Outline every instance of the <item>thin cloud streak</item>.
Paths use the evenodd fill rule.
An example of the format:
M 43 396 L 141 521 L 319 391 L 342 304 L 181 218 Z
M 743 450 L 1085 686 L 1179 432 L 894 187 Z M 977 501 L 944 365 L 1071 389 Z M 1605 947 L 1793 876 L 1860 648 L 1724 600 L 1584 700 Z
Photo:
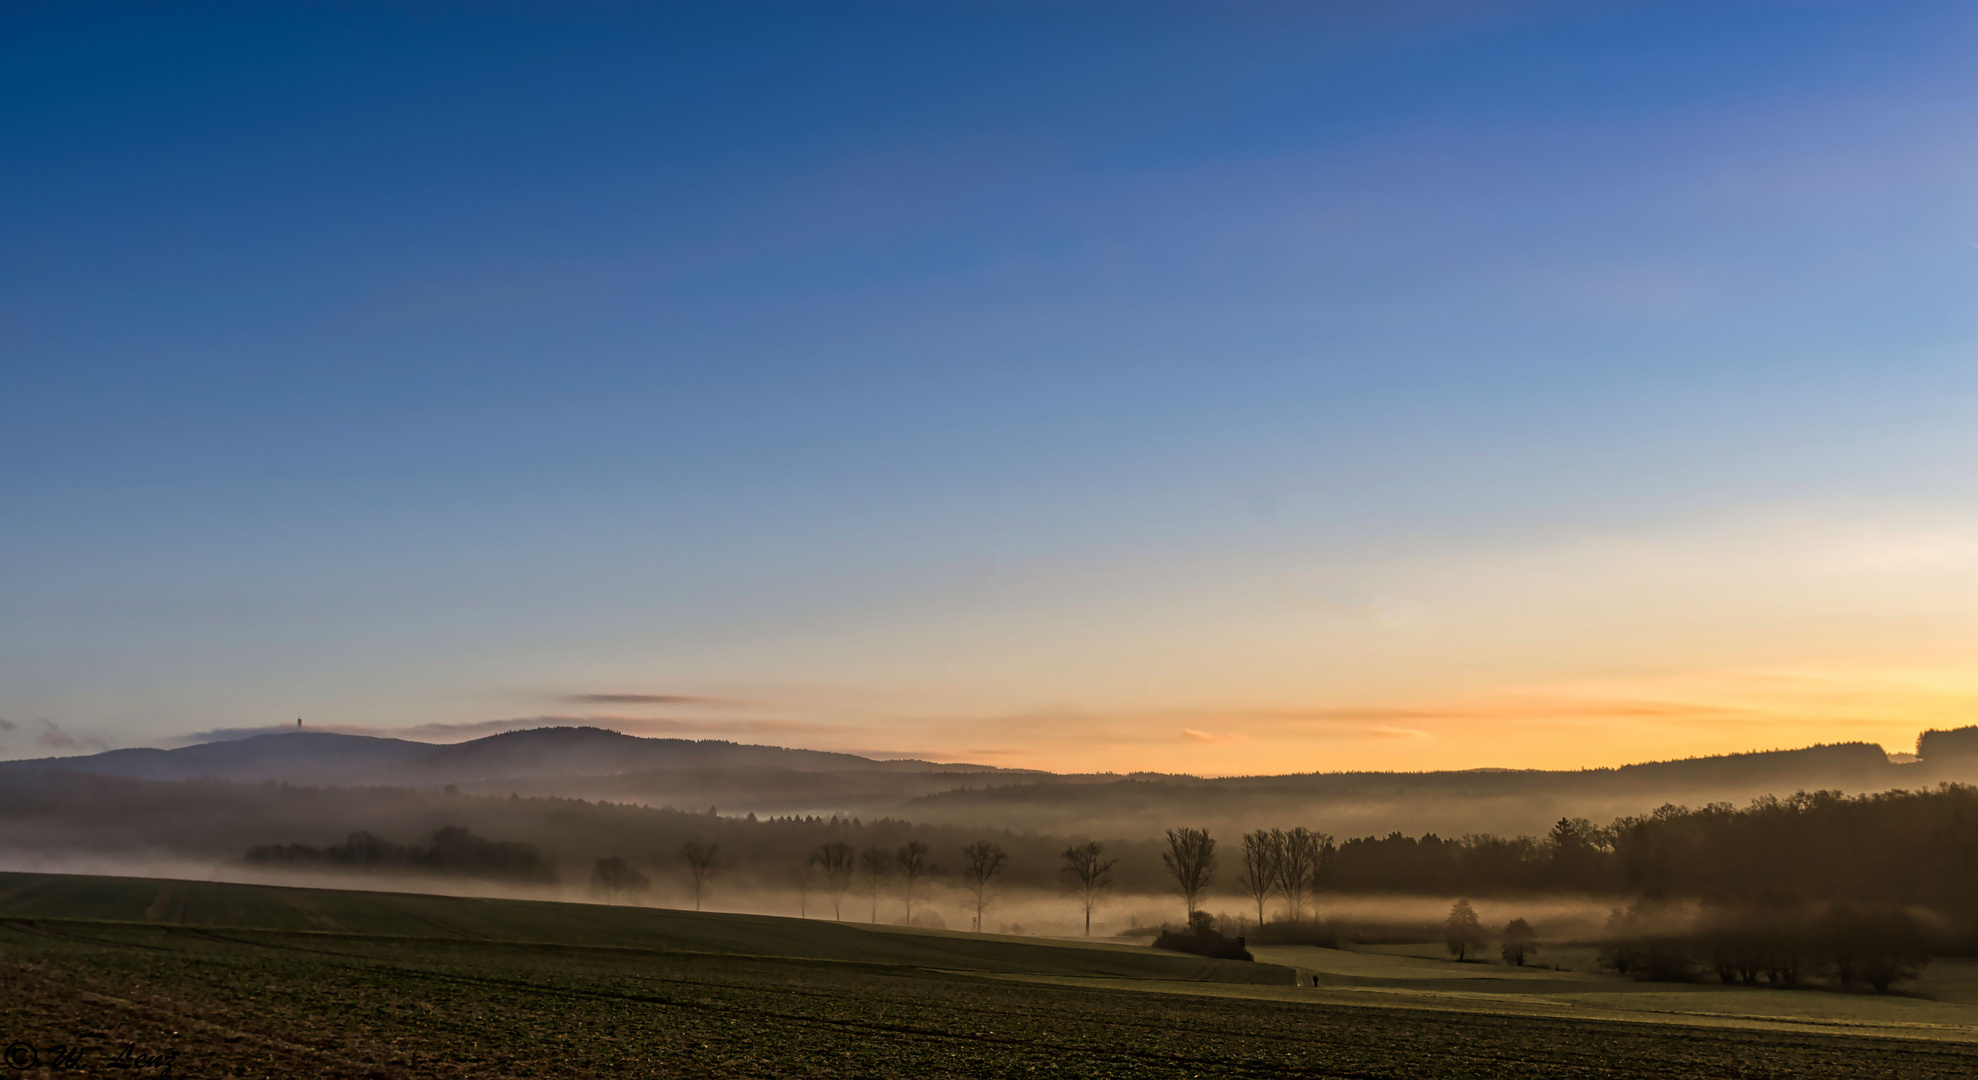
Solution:
M 565 696 L 560 700 L 573 704 L 629 705 L 633 704 L 731 706 L 743 703 L 730 699 L 697 695 L 638 693 L 578 693 Z

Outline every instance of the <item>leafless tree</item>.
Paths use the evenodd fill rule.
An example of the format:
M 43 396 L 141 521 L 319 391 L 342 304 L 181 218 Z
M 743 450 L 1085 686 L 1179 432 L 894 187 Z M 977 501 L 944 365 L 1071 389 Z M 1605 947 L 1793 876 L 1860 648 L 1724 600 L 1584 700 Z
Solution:
M 1061 872 L 1069 881 L 1070 889 L 1080 898 L 1084 911 L 1086 936 L 1090 936 L 1091 915 L 1100 891 L 1110 883 L 1110 873 L 1117 860 L 1100 861 L 1104 846 L 1094 841 L 1068 847 L 1062 856 L 1064 863 Z
M 975 906 L 974 928 L 977 933 L 983 932 L 983 912 L 989 900 L 988 890 L 992 880 L 1000 872 L 1007 860 L 1007 853 L 997 844 L 987 841 L 977 841 L 962 848 L 967 864 L 966 873 Z
M 877 924 L 877 901 L 882 885 L 893 869 L 893 858 L 881 848 L 869 846 L 860 853 L 859 860 L 860 872 L 871 898 L 871 922 Z
M 696 911 L 701 910 L 703 895 L 706 884 L 717 872 L 716 858 L 719 844 L 690 841 L 683 845 L 680 853 L 686 862 L 694 885 Z
M 1283 834 L 1276 830 L 1265 831 L 1260 829 L 1244 835 L 1242 839 L 1242 866 L 1240 882 L 1246 893 L 1256 902 L 1259 914 L 1258 925 L 1262 926 L 1265 920 L 1264 906 L 1268 897 L 1280 888 L 1279 878 L 1283 862 Z
M 826 888 L 832 900 L 834 920 L 841 920 L 841 906 L 845 893 L 849 890 L 854 873 L 856 860 L 854 850 L 850 844 L 842 841 L 835 841 L 820 845 L 809 857 L 809 864 L 821 869 L 825 878 Z
M 1278 877 L 1278 889 L 1285 898 L 1289 920 L 1296 922 L 1303 918 L 1306 897 L 1316 884 L 1324 851 L 1331 842 L 1331 838 L 1301 826 L 1286 832 L 1271 830 L 1280 850 L 1280 871 Z
M 918 841 L 910 841 L 898 849 L 895 855 L 896 863 L 903 877 L 906 923 L 912 925 L 913 905 L 919 883 L 937 871 L 936 867 L 926 859 L 930 848 Z
M 1213 881 L 1216 842 L 1204 828 L 1169 828 L 1165 834 L 1171 850 L 1162 856 L 1164 866 L 1173 877 L 1191 915 L 1197 910 L 1199 900 Z

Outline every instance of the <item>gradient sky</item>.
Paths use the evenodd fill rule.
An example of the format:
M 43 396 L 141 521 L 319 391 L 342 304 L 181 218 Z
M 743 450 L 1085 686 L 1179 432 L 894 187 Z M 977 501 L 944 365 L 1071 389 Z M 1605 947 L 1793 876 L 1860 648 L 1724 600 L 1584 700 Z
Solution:
M 1860 738 L 1907 751 L 1920 728 L 1978 721 L 1978 11 L 1965 4 L 1709 4 L 7 5 L 0 31 L 0 757 L 79 752 L 286 723 L 453 739 L 542 721 L 1051 768 L 1227 772 L 1589 765 Z

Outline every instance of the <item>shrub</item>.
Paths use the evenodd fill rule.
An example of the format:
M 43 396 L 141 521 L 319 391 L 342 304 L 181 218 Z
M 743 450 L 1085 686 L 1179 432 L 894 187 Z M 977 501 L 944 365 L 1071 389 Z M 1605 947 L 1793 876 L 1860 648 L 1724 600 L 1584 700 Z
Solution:
M 1188 928 L 1180 931 L 1166 930 L 1153 941 L 1154 947 L 1200 955 L 1211 958 L 1250 961 L 1255 959 L 1244 947 L 1243 939 L 1227 937 L 1215 929 L 1214 917 L 1205 912 L 1191 912 Z

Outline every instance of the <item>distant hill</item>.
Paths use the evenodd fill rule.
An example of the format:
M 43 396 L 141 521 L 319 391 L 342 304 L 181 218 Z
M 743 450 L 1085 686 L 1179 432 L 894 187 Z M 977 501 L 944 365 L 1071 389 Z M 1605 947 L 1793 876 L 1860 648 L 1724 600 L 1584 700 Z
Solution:
M 1210 779 L 1186 776 L 1001 778 L 915 798 L 895 813 L 912 821 L 947 824 L 994 820 L 1012 828 L 1048 829 L 1070 820 L 1104 835 L 1145 836 L 1178 822 L 1212 827 L 1222 834 L 1304 823 L 1337 836 L 1433 832 L 1452 837 L 1468 832 L 1538 835 L 1561 817 L 1590 819 L 1597 823 L 1650 811 L 1663 804 L 1744 803 L 1766 794 L 1784 796 L 1800 790 L 1840 790 L 1853 793 L 1933 786 L 1944 781 L 1978 782 L 1978 754 L 1962 752 L 1976 727 L 1926 738 L 1922 760 L 1898 765 L 1876 744 L 1851 743 L 1644 763 L 1614 768 L 1562 771 L 1497 769 L 1408 773 L 1341 772 Z
M 218 779 L 240 782 L 278 781 L 336 786 L 483 786 L 524 779 L 556 778 L 573 783 L 592 778 L 687 771 L 766 770 L 795 773 L 942 774 L 994 773 L 995 767 L 969 764 L 942 764 L 913 760 L 877 760 L 850 754 L 704 740 L 638 737 L 593 727 L 550 727 L 499 734 L 456 744 L 430 744 L 390 738 L 305 731 L 274 733 L 172 749 L 123 749 L 85 756 L 0 763 L 0 769 L 47 768 L 148 780 Z
M 1918 762 L 1897 765 L 1875 744 L 1849 743 L 1569 771 L 1499 769 L 1408 773 L 1320 773 L 1212 779 L 1185 775 L 1061 774 L 922 761 L 885 761 L 847 754 L 708 740 L 642 738 L 595 728 L 541 728 L 446 745 L 320 732 L 289 732 L 169 750 L 132 749 L 87 756 L 0 764 L 0 771 L 30 769 L 160 781 L 207 779 L 346 787 L 457 788 L 466 793 L 575 798 L 738 813 L 890 816 L 923 823 L 1151 838 L 1177 822 L 1210 826 L 1222 833 L 1303 823 L 1338 836 L 1401 832 L 1540 834 L 1562 816 L 1605 821 L 1672 803 L 1745 802 L 1762 795 L 1834 788 L 1852 793 L 1978 780 L 1978 726 L 1925 734 Z

